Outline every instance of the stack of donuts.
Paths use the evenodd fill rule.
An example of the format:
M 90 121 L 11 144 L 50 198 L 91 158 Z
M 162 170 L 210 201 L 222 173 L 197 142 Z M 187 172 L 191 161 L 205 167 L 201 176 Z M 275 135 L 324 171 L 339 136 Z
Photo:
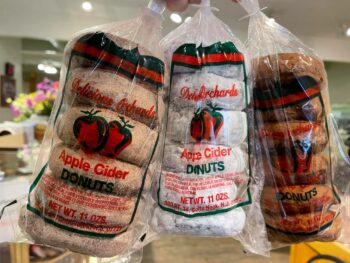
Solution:
M 30 195 L 29 211 L 21 217 L 21 224 L 37 243 L 66 248 L 80 253 L 106 257 L 115 255 L 129 246 L 138 235 L 131 226 L 133 221 L 140 225 L 138 219 L 145 214 L 145 193 L 150 191 L 151 175 L 148 171 L 157 144 L 160 127 L 160 112 L 164 112 L 163 98 L 160 91 L 163 84 L 163 62 L 154 56 L 147 50 L 128 40 L 100 32 L 83 35 L 73 46 L 61 106 L 54 129 L 55 135 L 48 163 L 43 169 L 36 186 Z
M 327 77 L 322 61 L 308 55 L 297 53 L 281 53 L 254 59 L 255 79 L 254 100 L 258 132 L 261 144 L 261 162 L 265 177 L 265 184 L 262 195 L 262 207 L 271 240 L 283 242 L 300 242 L 308 240 L 319 240 L 328 241 L 335 240 L 339 234 L 340 226 L 340 216 L 338 216 L 339 200 L 332 184 L 333 168 L 327 121 L 327 115 L 330 110 L 328 98 Z
M 245 225 L 246 219 L 245 211 L 242 207 L 250 204 L 247 192 L 247 187 L 249 179 L 249 170 L 247 142 L 248 132 L 246 108 L 247 99 L 244 55 L 237 50 L 232 41 L 197 45 L 193 43 L 183 43 L 176 45 L 172 42 L 165 52 L 171 60 L 171 81 L 167 127 L 164 148 L 161 176 L 159 181 L 158 204 L 154 212 L 152 225 L 158 232 L 176 234 L 188 234 L 206 236 L 236 236 L 240 234 Z M 225 203 L 220 201 L 220 193 L 225 193 Z M 183 202 L 186 198 L 190 200 L 201 200 L 193 202 Z M 211 200 L 209 196 L 215 196 L 217 200 Z

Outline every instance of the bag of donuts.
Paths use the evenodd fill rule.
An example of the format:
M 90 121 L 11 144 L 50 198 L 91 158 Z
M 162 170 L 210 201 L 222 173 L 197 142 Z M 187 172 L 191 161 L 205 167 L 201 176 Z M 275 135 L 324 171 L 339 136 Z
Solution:
M 136 248 L 140 247 L 148 228 L 147 224 L 150 217 L 149 197 L 152 177 L 159 164 L 159 152 L 164 111 L 164 72 L 163 53 L 159 46 L 164 7 L 161 1 L 151 1 L 148 7 L 142 10 L 140 16 L 132 20 L 93 27 L 78 33 L 68 44 L 65 50 L 60 82 L 59 94 L 54 106 L 45 135 L 34 174 L 35 178 L 30 188 L 27 203 L 22 209 L 19 221 L 20 226 L 33 242 L 62 248 L 88 255 L 103 257 L 132 253 Z
M 155 202 L 151 225 L 155 232 L 160 234 L 204 236 L 209 237 L 231 237 L 241 242 L 247 252 L 265 255 L 269 248 L 266 232 L 259 202 L 262 185 L 262 180 L 254 176 L 254 160 L 251 153 L 252 131 L 252 111 L 250 93 L 250 69 L 249 58 L 243 44 L 233 34 L 227 26 L 215 16 L 209 0 L 202 0 L 198 10 L 192 18 L 171 32 L 161 41 L 165 54 L 165 62 L 170 70 L 169 83 L 169 95 L 163 159 L 159 180 L 155 181 L 153 195 Z
M 269 239 L 276 245 L 311 241 L 333 241 L 338 239 L 342 229 L 341 197 L 333 180 L 336 173 L 336 147 L 330 126 L 329 115 L 331 111 L 328 90 L 327 76 L 323 62 L 314 51 L 305 45 L 289 31 L 262 13 L 257 0 L 241 0 L 240 3 L 248 13 L 249 18 L 248 43 L 248 50 L 252 58 L 253 74 L 253 90 L 257 146 L 257 160 L 265 177 L 265 181 L 261 199 L 261 204 L 268 232 Z

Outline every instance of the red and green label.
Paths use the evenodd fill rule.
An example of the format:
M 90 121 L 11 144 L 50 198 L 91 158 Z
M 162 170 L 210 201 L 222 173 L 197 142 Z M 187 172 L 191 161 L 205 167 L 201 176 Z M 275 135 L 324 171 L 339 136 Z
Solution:
M 232 42 L 218 42 L 208 46 L 189 44 L 184 44 L 177 48 L 172 57 L 171 68 L 171 77 L 170 98 L 168 114 L 176 112 L 177 119 L 168 119 L 168 122 L 176 122 L 185 131 L 181 143 L 172 130 L 167 130 L 164 152 L 173 152 L 172 158 L 164 158 L 163 162 L 158 191 L 158 204 L 161 209 L 181 216 L 192 217 L 224 213 L 238 207 L 251 204 L 251 198 L 249 186 L 250 174 L 249 153 L 244 153 L 239 145 L 222 144 L 230 129 L 224 117 L 224 111 L 240 112 L 243 106 L 234 107 L 238 94 L 236 87 L 237 83 L 244 83 L 245 89 L 240 96 L 247 93 L 247 78 L 245 68 L 244 54 L 240 53 Z M 215 72 L 210 74 L 210 83 L 205 83 L 200 76 L 208 71 Z M 218 85 L 219 78 L 224 78 L 220 73 L 226 73 L 236 77 L 226 77 L 225 85 Z M 220 101 L 223 97 L 228 107 L 217 106 L 216 100 Z M 243 109 L 247 107 L 248 101 L 246 97 Z M 221 144 L 216 140 L 221 137 Z M 193 79 L 197 83 L 192 83 Z
M 73 134 L 81 146 L 83 151 L 89 153 L 94 152 L 98 152 L 102 155 L 113 158 L 116 158 L 132 141 L 132 134 L 130 129 L 134 128 L 123 116 L 119 116 L 119 120 L 114 120 L 108 123 L 104 118 L 97 115 L 100 111 L 95 111 L 93 109 L 90 111 L 82 111 L 84 115 L 76 119 L 73 126 Z
M 191 135 L 193 139 L 195 139 L 199 144 L 203 140 L 211 141 L 215 141 L 215 139 L 224 123 L 223 115 L 218 111 L 223 109 L 212 105 L 211 103 L 208 103 L 207 107 L 201 108 L 200 106 L 195 112 L 191 122 Z

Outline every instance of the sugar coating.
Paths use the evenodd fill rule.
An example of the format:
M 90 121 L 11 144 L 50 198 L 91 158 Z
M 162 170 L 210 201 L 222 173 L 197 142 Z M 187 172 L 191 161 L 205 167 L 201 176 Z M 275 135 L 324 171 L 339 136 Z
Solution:
M 48 161 L 51 153 L 51 158 L 48 166 L 42 170 L 37 180 L 37 185 L 30 193 L 30 201 L 27 207 L 22 208 L 19 224 L 35 243 L 64 248 L 79 253 L 101 257 L 108 257 L 131 252 L 147 229 L 146 222 L 150 212 L 145 200 L 149 197 L 151 178 L 155 170 L 147 169 L 159 135 L 161 119 L 158 115 L 164 113 L 163 94 L 152 84 L 142 83 L 135 78 L 131 81 L 122 77 L 118 74 L 119 68 L 109 73 L 97 67 L 100 61 L 95 61 L 77 56 L 70 56 L 71 50 L 76 43 L 77 39 L 70 42 L 65 57 L 65 64 L 69 66 L 69 71 L 63 71 L 68 81 L 65 85 L 62 106 L 58 110 L 57 122 L 49 124 L 54 130 L 46 140 L 52 142 L 47 150 L 47 155 L 43 154 L 40 159 Z M 97 116 L 103 117 L 108 122 L 119 120 L 120 116 L 129 122 L 132 135 L 132 143 L 119 156 L 118 160 L 103 157 L 98 153 L 94 152 L 87 155 L 77 151 L 77 157 L 85 158 L 91 166 L 96 167 L 98 161 L 105 166 L 104 175 L 117 176 L 117 169 L 125 168 L 126 172 L 133 173 L 113 192 L 104 194 L 105 198 L 102 202 L 101 194 L 97 193 L 103 188 L 90 189 L 90 181 L 85 179 L 100 179 L 101 174 L 87 174 L 89 168 L 83 168 L 84 172 L 69 167 L 72 172 L 79 175 L 79 183 L 75 185 L 74 179 L 63 183 L 58 187 L 59 177 L 64 166 L 58 163 L 52 146 L 60 144 L 63 139 L 64 147 L 71 153 L 80 147 L 73 130 L 74 121 L 83 115 L 82 111 L 91 111 L 96 111 Z M 128 49 L 137 49 L 141 54 L 154 56 L 138 44 L 111 34 L 105 33 L 121 47 Z M 75 78 L 81 79 L 77 89 L 80 93 L 69 91 Z M 127 103 L 120 106 L 108 103 L 100 103 L 106 101 L 116 103 L 123 99 L 128 99 Z M 147 170 L 147 176 L 144 182 L 144 191 L 140 193 L 143 176 Z M 56 213 L 48 210 L 50 199 L 56 202 L 51 204 Z M 160 161 L 158 157 L 151 162 L 155 166 Z M 101 32 L 111 30 L 110 25 L 106 28 L 100 28 Z M 142 107 L 136 107 L 139 103 L 147 108 L 145 113 Z M 79 34 L 79 38 L 86 34 L 90 35 L 90 29 L 83 34 Z M 70 211 L 69 218 L 63 218 L 69 216 L 63 211 Z M 109 177 L 104 183 L 114 180 Z M 59 190 L 53 195 L 49 194 L 55 190 Z M 44 141 L 43 147 L 50 144 Z M 91 36 L 96 31 L 92 29 Z M 92 86 L 90 90 L 85 87 Z M 50 175 L 51 171 L 55 176 Z
M 240 207 L 233 207 L 247 199 L 247 177 L 248 159 L 246 140 L 248 132 L 247 115 L 243 110 L 247 107 L 246 79 L 243 65 L 232 65 L 204 66 L 199 69 L 173 64 L 171 75 L 171 85 L 166 136 L 158 195 L 159 206 L 155 208 L 152 220 L 152 226 L 159 232 L 175 234 L 188 234 L 204 236 L 236 236 L 240 234 L 244 227 L 246 219 L 245 211 Z M 169 45 L 165 52 L 165 57 L 169 59 L 178 46 L 183 44 L 175 39 Z M 217 150 L 217 156 L 205 155 L 206 148 L 210 150 Z M 230 154 L 223 154 L 223 150 L 231 150 Z M 208 46 L 214 42 L 201 44 Z M 191 153 L 186 156 L 186 151 Z
M 175 234 L 188 234 L 206 236 L 236 236 L 240 234 L 244 227 L 246 218 L 245 213 L 242 208 L 237 208 L 227 212 L 214 215 L 206 216 L 199 216 L 191 218 L 173 214 L 163 210 L 161 208 L 157 207 L 154 212 L 154 215 L 152 221 L 152 226 L 160 232 L 169 232 Z

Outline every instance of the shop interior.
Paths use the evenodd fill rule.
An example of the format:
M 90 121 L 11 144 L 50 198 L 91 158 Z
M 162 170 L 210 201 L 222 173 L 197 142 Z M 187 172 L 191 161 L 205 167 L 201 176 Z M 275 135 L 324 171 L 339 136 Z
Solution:
M 148 0 L 94 0 L 90 1 L 76 0 L 0 0 L 0 136 L 0 208 L 17 198 L 24 198 L 33 179 L 32 174 L 52 107 L 58 91 L 64 51 L 68 42 L 76 32 L 92 26 L 130 19 L 138 15 L 142 7 L 147 6 Z M 338 132 L 348 155 L 350 151 L 350 2 L 346 0 L 333 1 L 321 0 L 283 0 L 260 0 L 260 6 L 265 8 L 264 13 L 290 30 L 321 57 L 327 70 L 330 99 L 333 115 L 338 123 Z M 163 236 L 144 247 L 142 263 L 181 262 L 187 263 L 256 262 L 308 262 L 297 259 L 297 253 L 306 254 L 321 248 L 306 245 L 286 246 L 272 251 L 270 258 L 246 254 L 239 245 L 230 238 L 208 238 L 177 236 Z M 0 263 L 59 262 L 127 262 L 117 258 L 106 261 L 60 249 L 25 243 L 1 243 L 5 239 L 14 234 L 11 228 L 11 217 L 7 222 L 0 219 Z M 212 0 L 211 4 L 215 7 L 214 13 L 222 19 L 243 42 L 247 41 L 248 23 L 249 19 L 242 7 L 229 0 Z M 190 5 L 184 12 L 176 13 L 166 10 L 164 14 L 163 36 L 190 19 L 199 8 Z M 341 253 L 350 255 L 350 248 L 344 247 Z M 333 249 L 329 243 L 330 250 L 340 249 L 336 243 Z

